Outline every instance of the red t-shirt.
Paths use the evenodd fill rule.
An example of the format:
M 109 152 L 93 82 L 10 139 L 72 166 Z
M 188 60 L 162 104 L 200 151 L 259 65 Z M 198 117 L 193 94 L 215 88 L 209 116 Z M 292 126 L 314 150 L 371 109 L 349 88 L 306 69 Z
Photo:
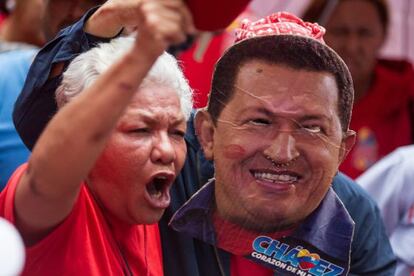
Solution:
M 375 68 L 375 80 L 367 94 L 354 104 L 350 128 L 357 132 L 357 139 L 353 148 L 339 169 L 348 175 L 352 178 L 356 178 L 368 168 L 381 158 L 400 146 L 411 144 L 413 140 L 411 127 L 413 118 L 410 118 L 414 112 L 410 110 L 409 101 L 414 99 L 414 72 L 412 66 L 405 62 L 387 61 L 381 60 Z
M 128 226 L 121 223 L 108 223 L 105 213 L 96 203 L 85 184 L 83 183 L 77 201 L 68 217 L 46 237 L 33 246 L 26 248 L 26 261 L 24 270 L 22 275 L 117 275 L 128 275 L 130 270 L 133 275 L 151 275 L 156 276 L 163 275 L 161 243 L 157 225 L 142 225 Z M 11 222 L 15 224 L 14 211 L 14 196 L 17 184 L 27 167 L 27 163 L 18 168 L 10 179 L 8 184 L 0 195 L 0 216 L 4 217 Z
M 274 276 L 275 271 L 252 261 L 242 256 L 249 255 L 252 251 L 252 242 L 261 234 L 256 232 L 247 230 L 239 226 L 221 218 L 216 212 L 213 216 L 214 227 L 217 234 L 217 240 L 216 242 L 218 247 L 231 253 L 230 268 L 231 275 L 236 276 L 248 276 L 252 275 L 259 276 Z M 290 235 L 295 229 L 289 229 L 289 230 L 277 232 L 267 233 L 266 234 L 274 239 L 278 239 Z
M 0 27 L 2 25 L 3 21 L 7 18 L 6 15 L 0 12 Z
M 206 48 L 200 60 L 196 60 L 194 56 L 202 47 L 201 43 L 197 42 L 188 50 L 180 54 L 179 58 L 183 65 L 183 71 L 191 87 L 194 91 L 193 100 L 194 104 L 193 108 L 202 108 L 207 105 L 214 66 L 221 55 L 223 50 L 223 40 L 228 33 L 214 34 L 209 41 L 204 42 L 208 45 L 204 45 Z
M 188 80 L 191 87 L 194 91 L 193 95 L 194 99 L 194 108 L 202 108 L 207 105 L 209 93 L 210 93 L 212 77 L 215 65 L 226 49 L 234 44 L 235 37 L 234 34 L 234 28 L 239 27 L 242 19 L 248 18 L 252 20 L 257 20 L 258 17 L 251 9 L 247 8 L 243 13 L 239 15 L 227 29 L 219 32 L 210 33 L 210 37 L 206 36 L 201 39 L 196 40 L 190 49 L 180 53 L 179 60 L 182 62 L 184 74 Z M 231 5 L 234 6 L 226 12 L 229 16 L 235 8 L 242 7 L 246 1 L 238 1 L 238 3 L 235 7 L 232 3 L 237 1 L 223 2 L 221 4 L 227 6 Z M 209 12 L 204 15 L 210 16 Z M 219 10 L 223 11 L 223 7 Z M 215 8 L 212 4 L 210 6 Z M 211 3 L 207 1 L 206 3 Z

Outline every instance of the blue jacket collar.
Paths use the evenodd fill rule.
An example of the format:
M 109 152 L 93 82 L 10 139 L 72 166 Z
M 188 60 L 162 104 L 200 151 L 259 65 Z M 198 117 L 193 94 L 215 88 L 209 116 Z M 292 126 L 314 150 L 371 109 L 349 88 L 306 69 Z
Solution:
M 331 187 L 319 206 L 295 231 L 289 238 L 302 241 L 306 244 L 309 244 L 335 259 L 342 260 L 349 265 L 350 254 L 354 228 L 354 222 L 345 208 L 343 204 Z M 170 222 L 171 227 L 190 236 L 214 245 L 216 241 L 214 229 L 211 219 L 211 214 L 214 204 L 214 180 L 211 181 L 205 185 L 195 194 L 175 213 Z

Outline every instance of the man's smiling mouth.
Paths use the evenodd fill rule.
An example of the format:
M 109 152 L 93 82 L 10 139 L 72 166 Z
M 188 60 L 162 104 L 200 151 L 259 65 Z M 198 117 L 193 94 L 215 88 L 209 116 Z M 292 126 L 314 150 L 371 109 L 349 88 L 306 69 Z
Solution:
M 258 172 L 254 172 L 253 175 L 256 179 L 270 182 L 279 183 L 293 183 L 298 181 L 298 176 L 294 176 L 287 174 L 278 174 L 270 173 Z
M 294 184 L 298 182 L 302 177 L 298 174 L 294 172 L 286 170 L 281 171 L 269 170 L 250 170 L 251 175 L 258 181 L 271 183 L 278 184 Z

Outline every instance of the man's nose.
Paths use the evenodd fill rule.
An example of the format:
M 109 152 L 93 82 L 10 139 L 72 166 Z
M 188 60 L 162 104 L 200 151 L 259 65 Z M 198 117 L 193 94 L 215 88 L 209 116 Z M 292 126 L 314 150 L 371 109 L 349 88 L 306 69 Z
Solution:
M 300 153 L 297 149 L 296 144 L 296 140 L 290 131 L 282 131 L 284 132 L 279 132 L 276 136 L 272 141 L 269 147 L 264 150 L 264 154 L 269 157 L 275 162 L 284 163 L 293 160 L 298 157 Z
M 153 144 L 153 148 L 151 154 L 151 156 L 152 162 L 157 163 L 168 164 L 172 163 L 175 159 L 176 158 L 175 149 L 167 133 L 164 133 L 160 134 L 156 137 L 154 137 Z

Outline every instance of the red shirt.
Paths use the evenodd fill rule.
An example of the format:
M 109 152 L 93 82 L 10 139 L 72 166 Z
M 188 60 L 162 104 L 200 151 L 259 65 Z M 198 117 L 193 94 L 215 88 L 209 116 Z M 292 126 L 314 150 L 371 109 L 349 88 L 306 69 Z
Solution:
M 247 18 L 253 20 L 257 20 L 258 16 L 251 10 L 248 7 L 243 13 L 239 15 L 227 29 L 220 32 L 209 33 L 211 36 L 195 41 L 191 48 L 184 52 L 180 53 L 179 59 L 182 63 L 184 73 L 192 89 L 194 89 L 194 108 L 202 108 L 207 105 L 209 93 L 210 93 L 212 77 L 215 65 L 226 49 L 234 44 L 235 37 L 234 34 L 234 28 L 240 26 L 242 19 Z M 229 16 L 235 8 L 240 8 L 248 1 L 242 0 L 244 1 L 238 1 L 236 6 L 233 2 L 237 1 L 223 2 L 223 0 L 221 5 L 229 6 L 224 9 L 221 6 L 220 11 L 208 13 L 204 12 L 205 17 L 211 16 L 210 14 L 218 16 L 217 12 L 221 12 L 225 11 Z M 210 7 L 216 8 L 212 4 Z M 211 3 L 207 1 L 206 3 Z
M 26 248 L 26 264 L 22 275 L 128 275 L 128 269 L 135 275 L 163 275 L 162 255 L 158 225 L 139 225 L 131 226 L 120 223 L 110 223 L 105 216 L 105 212 L 98 206 L 83 182 L 77 201 L 68 217 L 47 236 L 42 240 L 33 246 Z M 14 210 L 14 196 L 17 184 L 27 167 L 27 163 L 18 168 L 9 181 L 7 186 L 0 195 L 0 216 L 4 216 L 10 222 L 15 223 Z
M 7 17 L 6 15 L 0 12 L 0 26 Z
M 272 276 L 276 273 L 273 270 L 262 265 L 256 263 L 242 256 L 234 255 L 231 256 L 230 265 L 230 274 L 233 276 L 253 276 L 251 275 L 258 276 Z
M 411 144 L 413 140 L 411 127 L 413 118 L 410 118 L 414 112 L 410 110 L 409 101 L 414 99 L 414 72 L 412 67 L 409 63 L 402 62 L 380 61 L 375 69 L 375 80 L 367 94 L 354 104 L 350 128 L 357 132 L 357 139 L 353 148 L 339 169 L 354 179 L 377 161 L 395 149 L 400 146 Z
M 221 218 L 217 213 L 213 214 L 214 227 L 217 234 L 217 246 L 220 248 L 232 253 L 230 263 L 230 267 L 231 275 L 236 276 L 248 276 L 252 275 L 259 276 L 273 276 L 275 272 L 271 269 L 256 263 L 242 256 L 249 255 L 252 251 L 252 242 L 261 234 L 254 231 L 249 231 L 239 226 Z M 290 235 L 294 229 L 289 229 L 291 230 L 270 233 L 266 233 L 267 236 L 277 239 Z
M 183 65 L 183 71 L 192 89 L 194 89 L 194 97 L 193 95 L 194 108 L 201 108 L 207 106 L 208 97 L 210 90 L 213 70 L 215 64 L 221 55 L 223 50 L 223 40 L 228 33 L 222 33 L 212 36 L 209 41 L 204 41 L 205 45 L 200 45 L 204 43 L 197 42 L 188 50 L 180 54 L 179 58 Z M 199 52 L 202 52 L 200 59 L 195 58 Z M 202 47 L 206 47 L 205 52 L 203 51 Z

